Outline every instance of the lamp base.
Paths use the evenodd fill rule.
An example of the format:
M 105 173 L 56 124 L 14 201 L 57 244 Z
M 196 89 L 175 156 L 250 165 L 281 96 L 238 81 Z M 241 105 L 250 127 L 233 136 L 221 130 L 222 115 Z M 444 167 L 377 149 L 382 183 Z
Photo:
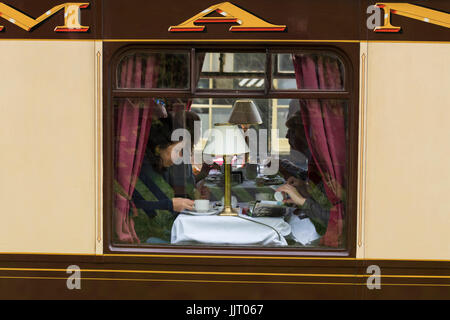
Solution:
M 238 216 L 238 211 L 234 209 L 231 207 L 226 206 L 218 215 L 223 216 Z

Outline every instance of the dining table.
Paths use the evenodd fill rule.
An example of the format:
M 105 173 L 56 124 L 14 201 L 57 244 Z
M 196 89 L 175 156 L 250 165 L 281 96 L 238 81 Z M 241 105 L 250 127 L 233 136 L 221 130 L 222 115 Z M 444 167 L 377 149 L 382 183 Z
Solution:
M 313 224 L 309 218 L 299 217 L 293 214 L 291 208 L 286 208 L 286 215 L 275 217 L 254 217 L 242 213 L 245 204 L 239 203 L 237 209 L 239 212 L 237 216 L 224 216 L 218 215 L 222 208 L 216 209 L 211 209 L 210 212 L 204 213 L 189 211 L 184 211 L 178 215 L 173 224 L 171 232 L 171 244 L 182 245 L 204 245 L 253 246 L 284 247 L 289 245 L 287 240 L 298 245 L 305 246 L 320 238 Z
M 286 246 L 287 242 L 285 237 L 291 233 L 291 226 L 285 221 L 283 217 L 251 217 L 241 213 L 236 216 L 221 216 L 216 214 L 208 215 L 192 213 L 180 213 L 172 225 L 171 240 L 171 244 L 200 244 L 219 245 L 254 246 L 258 245 L 265 246 Z

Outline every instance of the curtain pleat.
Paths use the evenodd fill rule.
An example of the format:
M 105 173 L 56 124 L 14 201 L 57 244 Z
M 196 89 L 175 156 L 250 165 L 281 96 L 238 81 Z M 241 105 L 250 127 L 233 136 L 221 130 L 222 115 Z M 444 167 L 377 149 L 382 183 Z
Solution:
M 330 210 L 330 215 L 325 235 L 321 238 L 321 244 L 330 247 L 339 247 L 343 241 L 342 235 L 345 211 L 344 203 L 346 180 L 345 170 L 346 154 L 346 145 L 344 104 L 342 101 L 310 99 L 301 101 L 301 115 L 309 148 L 311 152 L 313 164 L 320 177 L 323 182 L 327 197 L 333 206 Z M 342 75 L 336 58 L 315 54 L 294 54 L 293 58 L 296 80 L 298 89 L 319 90 L 338 90 L 342 88 Z
M 128 99 L 120 100 L 117 112 L 116 126 L 115 171 L 115 188 L 117 192 L 115 194 L 115 214 L 114 223 L 116 236 L 118 241 L 122 243 L 139 243 L 139 239 L 136 234 L 134 227 L 134 222 L 130 213 L 130 206 L 134 216 L 138 213 L 131 199 L 141 168 L 151 126 L 152 112 L 155 103 L 150 99 L 142 99 L 135 101 Z M 156 60 L 154 56 L 149 55 L 143 65 L 143 57 L 137 54 L 132 56 L 128 56 L 121 64 L 120 86 L 128 88 L 151 88 L 156 80 L 157 76 Z

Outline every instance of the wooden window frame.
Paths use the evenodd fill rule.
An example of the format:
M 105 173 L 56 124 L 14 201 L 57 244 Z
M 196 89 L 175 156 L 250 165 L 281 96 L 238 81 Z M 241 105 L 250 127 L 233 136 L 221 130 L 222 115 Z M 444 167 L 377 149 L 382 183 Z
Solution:
M 356 257 L 357 195 L 358 160 L 359 78 L 359 43 L 286 43 L 274 45 L 265 44 L 237 45 L 194 43 L 188 45 L 177 43 L 172 44 L 104 42 L 103 95 L 104 99 L 103 114 L 103 144 L 104 190 L 103 197 L 104 209 L 103 214 L 104 254 L 168 255 L 181 256 L 204 255 L 211 256 L 316 257 L 339 257 L 352 258 Z M 347 202 L 344 234 L 346 239 L 345 248 L 310 248 L 288 247 L 279 248 L 197 245 L 199 246 L 169 245 L 154 245 L 138 246 L 126 244 L 113 244 L 113 227 L 112 215 L 113 209 L 114 143 L 113 112 L 112 107 L 114 98 L 148 98 L 155 97 L 191 99 L 200 98 L 225 98 L 284 99 L 292 98 L 301 99 L 340 99 L 348 101 L 348 131 L 347 160 L 346 168 L 348 197 Z M 209 50 L 215 52 L 264 52 L 268 55 L 266 70 L 267 77 L 264 90 L 243 92 L 238 94 L 234 91 L 218 90 L 211 92 L 196 92 L 196 71 L 195 50 L 204 51 Z M 271 53 L 291 53 L 298 50 L 334 52 L 341 60 L 345 68 L 344 91 L 282 90 L 271 90 Z M 187 90 L 171 89 L 115 89 L 116 79 L 116 69 L 121 58 L 130 50 L 150 52 L 190 50 L 190 86 Z

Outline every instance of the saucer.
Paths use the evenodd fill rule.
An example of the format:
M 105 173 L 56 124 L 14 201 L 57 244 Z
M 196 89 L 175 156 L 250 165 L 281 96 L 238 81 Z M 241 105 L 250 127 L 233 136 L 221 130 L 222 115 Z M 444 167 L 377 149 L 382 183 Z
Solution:
M 220 211 L 217 209 L 211 209 L 207 211 L 197 211 L 185 210 L 180 213 L 191 215 L 200 216 L 214 215 L 218 213 Z

